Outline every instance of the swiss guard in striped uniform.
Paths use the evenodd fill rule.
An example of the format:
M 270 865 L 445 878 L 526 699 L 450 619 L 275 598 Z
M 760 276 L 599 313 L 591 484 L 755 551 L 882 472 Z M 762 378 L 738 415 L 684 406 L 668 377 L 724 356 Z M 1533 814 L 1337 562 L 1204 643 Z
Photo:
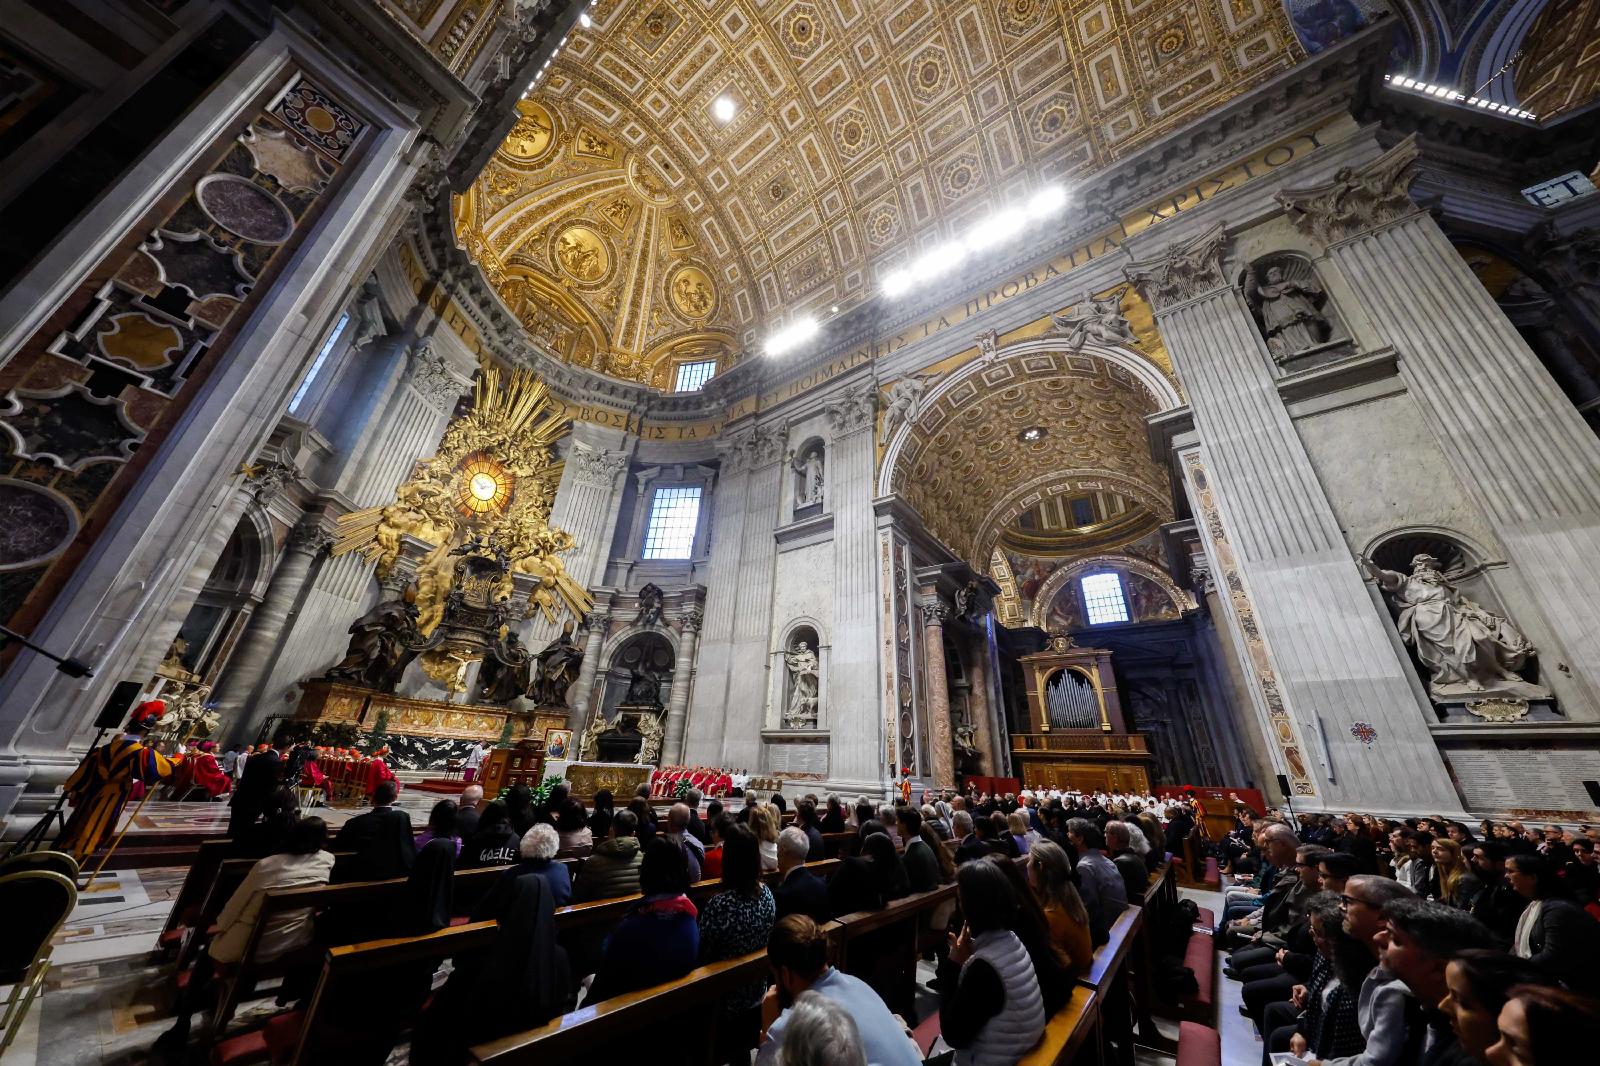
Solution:
M 64 784 L 64 791 L 73 811 L 56 843 L 56 849 L 73 854 L 80 862 L 95 851 L 114 830 L 119 816 L 136 781 L 142 781 L 148 789 L 159 780 L 170 778 L 182 758 L 168 758 L 142 742 L 142 737 L 166 713 L 165 701 L 151 700 L 140 704 L 133 712 L 124 734 L 91 750 Z

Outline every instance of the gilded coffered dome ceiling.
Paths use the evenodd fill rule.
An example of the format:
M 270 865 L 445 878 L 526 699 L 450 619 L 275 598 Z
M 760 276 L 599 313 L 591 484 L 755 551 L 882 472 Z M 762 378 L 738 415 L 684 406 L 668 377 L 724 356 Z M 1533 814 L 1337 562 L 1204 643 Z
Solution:
M 626 377 L 663 383 L 677 343 L 711 349 L 722 338 L 741 348 L 787 315 L 859 302 L 885 272 L 1040 186 L 1092 172 L 1291 66 L 1305 55 L 1278 0 L 702 0 L 599 0 L 525 103 L 524 119 L 458 207 L 458 235 L 534 333 L 552 338 L 564 356 Z
M 1052 500 L 1104 496 L 1105 529 L 1124 541 L 1173 516 L 1168 475 L 1151 459 L 1144 418 L 1158 409 L 1145 386 L 1123 367 L 1089 354 L 1044 352 L 1010 357 L 988 364 L 939 393 L 917 417 L 895 463 L 893 488 L 915 507 L 929 527 L 947 546 L 968 560 L 988 560 L 998 538 L 1020 533 L 1023 517 Z M 1078 550 L 1091 544 L 1087 536 L 1069 550 Z

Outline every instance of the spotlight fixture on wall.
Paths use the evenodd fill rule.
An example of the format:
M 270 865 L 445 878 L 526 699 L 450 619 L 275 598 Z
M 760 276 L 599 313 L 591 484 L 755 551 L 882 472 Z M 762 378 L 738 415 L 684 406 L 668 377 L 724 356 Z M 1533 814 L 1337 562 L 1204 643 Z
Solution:
M 774 357 L 793 349 L 815 335 L 820 328 L 820 324 L 814 317 L 806 316 L 768 337 L 764 345 L 764 351 L 767 356 Z
M 737 106 L 732 98 L 726 95 L 721 95 L 712 102 L 712 112 L 717 121 L 725 124 L 732 121 L 737 112 Z
M 916 286 L 933 280 L 956 268 L 971 254 L 984 252 L 1016 240 L 1026 228 L 1039 223 L 1063 210 L 1069 203 L 1069 195 L 1063 186 L 1051 184 L 1041 189 L 1024 203 L 1006 208 L 974 224 L 964 236 L 934 247 L 907 265 L 884 276 L 880 283 L 881 292 L 888 298 L 898 297 Z

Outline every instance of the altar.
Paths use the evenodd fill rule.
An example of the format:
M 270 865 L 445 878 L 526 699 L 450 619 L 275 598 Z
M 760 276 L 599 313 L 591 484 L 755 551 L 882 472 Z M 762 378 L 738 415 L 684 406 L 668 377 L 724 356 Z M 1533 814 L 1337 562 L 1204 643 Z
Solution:
M 292 722 L 311 727 L 314 740 L 319 730 L 353 730 L 357 738 L 344 743 L 362 743 L 378 737 L 391 748 L 394 768 L 418 770 L 443 767 L 447 759 L 464 757 L 476 742 L 494 745 L 531 739 L 541 744 L 547 730 L 565 728 L 568 717 L 564 707 L 521 712 L 499 707 L 406 697 L 336 681 L 318 679 L 302 683 L 303 694 Z
M 587 761 L 550 762 L 545 765 L 545 776 L 560 774 L 567 783 L 571 792 L 587 801 L 602 789 L 611 791 L 617 810 L 625 807 L 640 785 L 648 784 L 655 766 L 646 764 Z

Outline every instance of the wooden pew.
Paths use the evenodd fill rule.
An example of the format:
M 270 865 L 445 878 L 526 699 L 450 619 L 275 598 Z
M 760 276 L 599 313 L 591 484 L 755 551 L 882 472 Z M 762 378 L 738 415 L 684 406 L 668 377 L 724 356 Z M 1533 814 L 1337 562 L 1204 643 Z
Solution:
M 1128 906 L 1119 916 L 1110 929 L 1107 943 L 1096 949 L 1090 970 L 1079 978 L 1079 984 L 1094 990 L 1099 997 L 1099 1011 L 1105 1036 L 1116 1043 L 1117 1062 L 1122 1066 L 1131 1066 L 1134 1060 L 1133 1021 L 1133 1000 L 1129 979 L 1129 961 L 1133 954 L 1139 930 L 1145 921 L 1142 907 Z
M 621 995 L 561 1016 L 543 1026 L 471 1048 L 472 1061 L 489 1066 L 511 1066 L 578 1061 L 593 1054 L 597 1045 L 658 1027 L 670 1034 L 674 1044 L 695 1040 L 694 1048 L 709 1064 L 716 1041 L 717 1002 L 732 989 L 768 974 L 765 950 L 696 968 L 679 980 Z M 691 1018 L 694 1024 L 679 1024 Z
M 1128 962 L 1138 1036 L 1140 1045 L 1169 1053 L 1175 1048 L 1172 1041 L 1161 1034 L 1155 1024 L 1153 1015 L 1155 999 L 1154 975 L 1157 956 L 1155 940 L 1157 930 L 1176 899 L 1174 866 L 1170 860 L 1166 860 L 1153 872 L 1151 881 L 1140 900 L 1132 901 L 1144 909 L 1144 918 L 1139 927 L 1132 957 Z
M 957 897 L 954 883 L 893 901 L 881 910 L 864 911 L 837 917 L 831 925 L 835 928 L 830 936 L 835 964 L 840 970 L 869 981 L 894 1011 L 909 1017 L 915 1010 L 915 969 L 923 929 L 942 904 Z M 859 939 L 871 935 L 865 954 L 855 951 Z
M 332 1016 L 331 1004 L 336 1004 L 340 994 L 351 986 L 372 982 L 373 974 L 422 963 L 433 963 L 489 947 L 498 933 L 497 922 L 484 922 L 449 928 L 420 937 L 381 940 L 333 948 L 326 953 L 319 979 L 304 1011 L 288 1011 L 270 1018 L 264 1027 L 222 1039 L 212 1048 L 211 1066 L 238 1066 L 272 1059 L 297 1065 L 327 1061 L 330 1041 L 337 1042 L 339 1032 L 349 1026 L 349 1019 Z
M 197 849 L 158 939 L 158 948 L 169 956 L 177 953 L 182 945 L 184 930 L 198 923 L 201 908 L 211 891 L 213 883 L 223 862 L 238 855 L 238 849 L 230 838 L 203 840 Z
M 1095 991 L 1084 985 L 1077 985 L 1067 1004 L 1048 1019 L 1045 1030 L 1038 1044 L 1019 1061 L 1019 1066 L 1066 1066 L 1074 1061 L 1087 1042 L 1093 1037 L 1098 1047 L 1099 1012 L 1100 998 Z

